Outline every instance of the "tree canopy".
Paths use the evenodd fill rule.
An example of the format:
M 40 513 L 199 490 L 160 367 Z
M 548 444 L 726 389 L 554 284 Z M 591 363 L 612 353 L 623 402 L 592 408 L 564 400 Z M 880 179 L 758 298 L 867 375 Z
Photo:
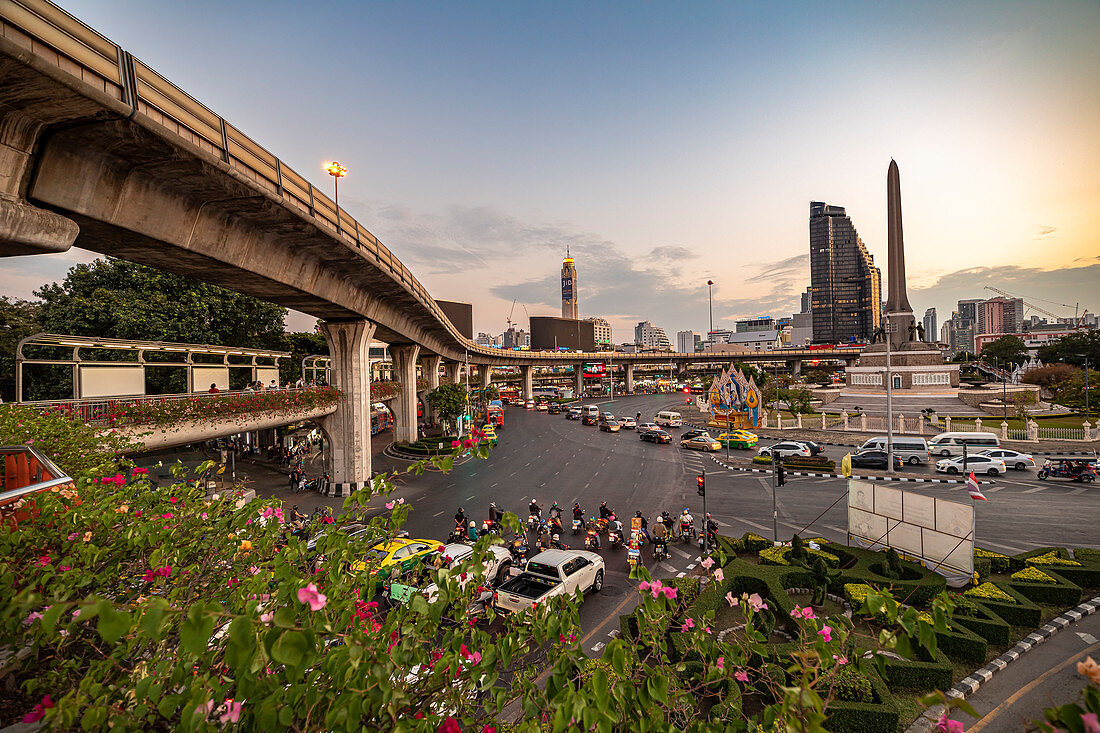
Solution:
M 1000 363 L 1017 365 L 1025 363 L 1028 359 L 1028 349 L 1022 339 L 1014 335 L 1005 335 L 984 345 L 981 350 L 981 358 L 987 361 L 995 359 Z
M 468 393 L 464 386 L 457 384 L 440 384 L 440 386 L 426 395 L 427 402 L 443 422 L 451 421 L 461 415 L 465 414 L 468 402 Z
M 1068 334 L 1038 349 L 1038 358 L 1045 363 L 1050 363 L 1060 361 L 1079 366 L 1083 366 L 1086 356 L 1092 366 L 1100 365 L 1100 330 L 1082 331 Z

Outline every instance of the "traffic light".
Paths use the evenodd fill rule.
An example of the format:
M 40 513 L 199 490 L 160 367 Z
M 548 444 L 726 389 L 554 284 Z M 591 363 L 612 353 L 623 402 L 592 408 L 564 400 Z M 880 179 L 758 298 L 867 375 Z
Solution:
M 697 482 L 697 492 L 699 496 L 705 496 L 705 474 L 700 474 L 696 476 Z
M 774 462 L 774 466 L 777 486 L 783 486 L 785 483 L 785 475 L 782 461 L 777 457 Z

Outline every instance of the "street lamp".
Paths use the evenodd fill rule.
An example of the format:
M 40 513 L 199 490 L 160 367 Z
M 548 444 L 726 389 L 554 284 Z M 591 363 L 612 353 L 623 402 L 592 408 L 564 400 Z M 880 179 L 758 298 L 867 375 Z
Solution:
M 709 333 L 713 334 L 713 312 L 712 289 L 714 284 L 712 280 L 707 280 L 708 290 L 708 297 L 709 319 L 710 328 Z
M 335 194 L 335 206 L 336 210 L 338 233 L 340 230 L 341 223 L 340 220 L 340 212 L 338 198 L 338 185 L 339 179 L 347 175 L 347 168 L 335 160 L 325 166 L 325 170 L 334 178 Z

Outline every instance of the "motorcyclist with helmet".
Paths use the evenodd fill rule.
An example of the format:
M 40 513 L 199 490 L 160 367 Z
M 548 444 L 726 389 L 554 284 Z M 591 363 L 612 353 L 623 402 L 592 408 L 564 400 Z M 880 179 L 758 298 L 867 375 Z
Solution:
M 614 514 L 607 506 L 606 500 L 601 503 L 599 510 L 599 515 L 601 519 L 608 519 Z

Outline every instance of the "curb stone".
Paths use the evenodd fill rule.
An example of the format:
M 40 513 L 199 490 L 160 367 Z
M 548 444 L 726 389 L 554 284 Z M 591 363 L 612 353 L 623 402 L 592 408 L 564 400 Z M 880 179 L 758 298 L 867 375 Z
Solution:
M 965 699 L 977 692 L 982 684 L 989 681 L 995 674 L 1023 656 L 1026 652 L 1044 642 L 1063 629 L 1100 609 L 1100 596 L 1097 596 L 1063 613 L 1024 638 L 1003 654 L 958 682 L 945 693 L 948 697 Z M 930 733 L 937 730 L 936 723 L 946 710 L 943 705 L 937 705 L 928 709 L 906 728 L 905 733 Z

